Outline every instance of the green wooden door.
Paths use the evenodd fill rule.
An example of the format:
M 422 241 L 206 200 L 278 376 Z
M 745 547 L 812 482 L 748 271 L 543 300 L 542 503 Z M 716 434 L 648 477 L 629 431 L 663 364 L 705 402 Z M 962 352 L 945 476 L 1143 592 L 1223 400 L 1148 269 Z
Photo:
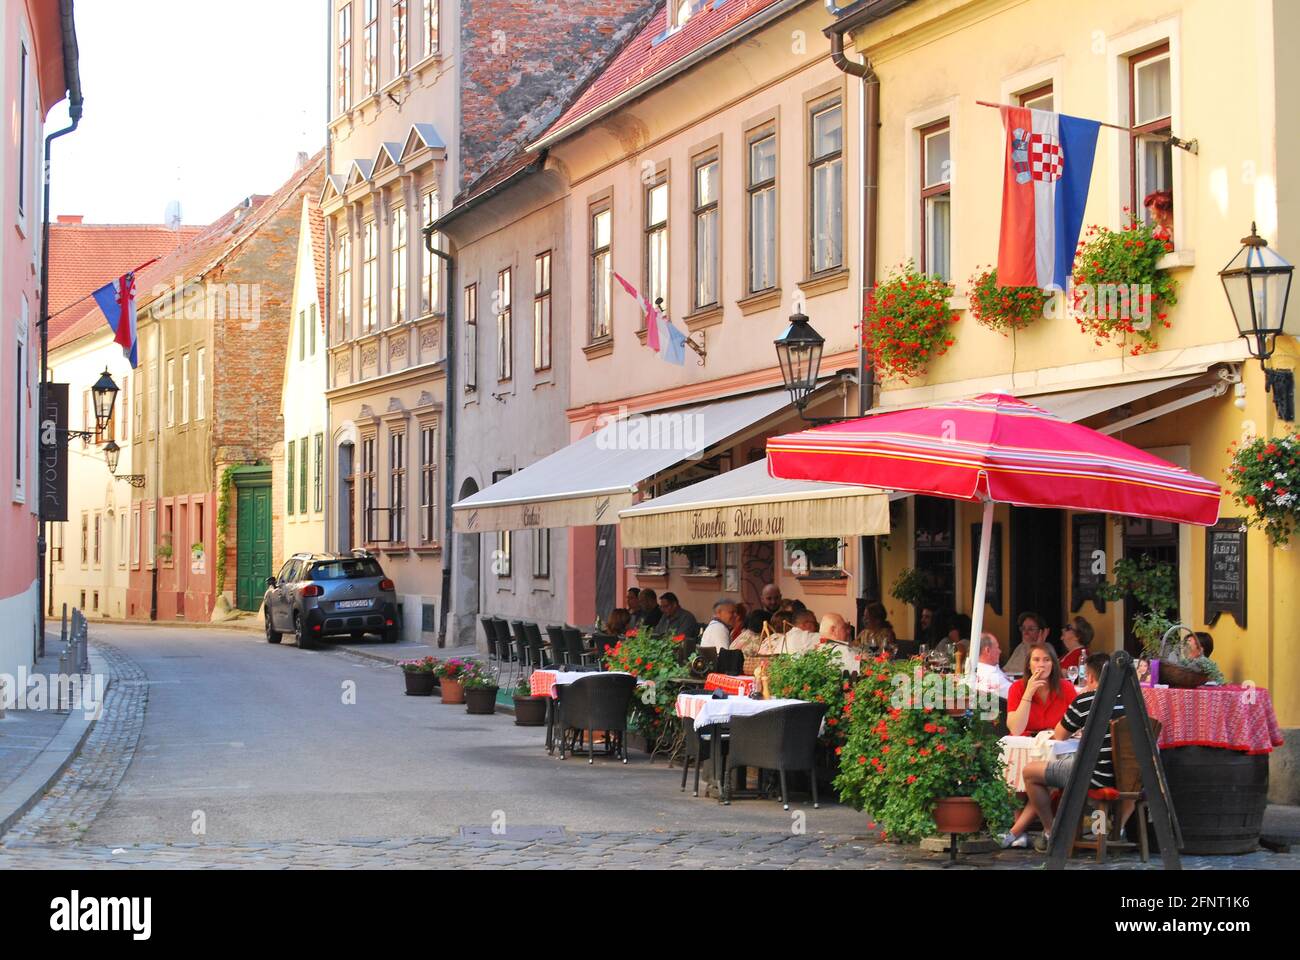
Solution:
M 236 604 L 239 609 L 255 611 L 259 608 L 265 589 L 265 579 L 271 575 L 271 490 L 270 485 L 238 486 L 237 507 L 237 557 Z

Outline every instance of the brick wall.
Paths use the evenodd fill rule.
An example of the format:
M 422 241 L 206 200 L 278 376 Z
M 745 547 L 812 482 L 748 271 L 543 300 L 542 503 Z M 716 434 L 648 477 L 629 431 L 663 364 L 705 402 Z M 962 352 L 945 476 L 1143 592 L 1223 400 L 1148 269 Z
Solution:
M 533 0 L 461 0 L 462 125 L 462 189 L 499 161 L 515 153 L 528 139 L 554 120 L 577 92 L 662 5 L 658 0 L 570 0 L 562 4 L 540 4 Z

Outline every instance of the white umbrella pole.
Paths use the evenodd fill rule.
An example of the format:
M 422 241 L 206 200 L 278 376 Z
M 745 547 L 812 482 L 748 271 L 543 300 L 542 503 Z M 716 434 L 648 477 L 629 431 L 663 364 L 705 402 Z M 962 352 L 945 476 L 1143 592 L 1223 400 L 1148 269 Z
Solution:
M 968 675 L 973 681 L 976 675 L 980 648 L 980 638 L 982 634 L 993 524 L 994 504 L 991 499 L 985 499 L 983 505 L 979 554 L 974 591 L 971 632 L 967 668 Z

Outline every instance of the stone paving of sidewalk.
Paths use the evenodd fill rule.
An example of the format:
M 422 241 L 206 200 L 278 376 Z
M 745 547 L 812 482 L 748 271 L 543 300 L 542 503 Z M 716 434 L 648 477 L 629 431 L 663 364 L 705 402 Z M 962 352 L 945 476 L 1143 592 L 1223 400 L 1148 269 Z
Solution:
M 68 714 L 56 709 L 10 709 L 0 721 L 0 791 L 16 781 L 61 730 Z M 47 635 L 46 655 L 34 664 L 27 676 L 50 676 L 58 673 L 60 655 L 65 645 L 54 635 Z M 16 691 L 9 691 L 9 697 L 16 697 Z
M 118 847 L 80 841 L 129 767 L 144 723 L 149 687 L 144 671 L 114 647 L 96 644 L 114 678 L 101 717 L 79 757 L 51 792 L 0 842 L 0 869 L 139 868 L 186 869 L 344 869 L 348 868 L 561 869 L 943 869 L 946 855 L 922 853 L 916 846 L 885 843 L 873 837 L 718 831 L 568 832 L 535 839 L 522 828 L 512 836 L 359 837 L 327 842 L 305 840 L 227 843 L 138 843 Z M 1183 857 L 1186 869 L 1300 869 L 1300 853 L 1277 854 L 1261 851 L 1238 857 Z M 1043 856 L 1021 851 L 963 855 L 956 869 L 1033 869 L 1042 867 Z M 1159 869 L 1159 859 L 1143 866 L 1134 856 L 1112 859 L 1103 869 Z M 1095 869 L 1092 861 L 1075 861 L 1071 869 Z

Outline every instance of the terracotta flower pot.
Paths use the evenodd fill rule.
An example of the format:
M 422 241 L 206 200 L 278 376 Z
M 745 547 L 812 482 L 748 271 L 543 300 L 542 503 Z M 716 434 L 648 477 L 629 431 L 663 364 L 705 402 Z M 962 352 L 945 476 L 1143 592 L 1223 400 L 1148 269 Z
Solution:
M 948 797 L 937 799 L 933 814 L 938 834 L 969 834 L 979 832 L 984 824 L 984 818 L 981 810 L 974 798 L 960 797 Z
M 405 694 L 412 696 L 431 696 L 434 690 L 436 677 L 430 672 L 412 672 L 404 672 L 405 682 Z
M 489 715 L 495 712 L 498 687 L 477 687 L 463 690 L 464 699 L 467 705 L 467 713 L 479 715 Z
M 515 724 L 519 726 L 544 726 L 546 721 L 547 702 L 549 698 L 542 696 L 516 696 L 514 697 L 515 717 Z
M 441 688 L 441 703 L 457 705 L 465 703 L 465 691 L 463 685 L 460 681 L 447 678 L 442 678 L 440 682 Z

